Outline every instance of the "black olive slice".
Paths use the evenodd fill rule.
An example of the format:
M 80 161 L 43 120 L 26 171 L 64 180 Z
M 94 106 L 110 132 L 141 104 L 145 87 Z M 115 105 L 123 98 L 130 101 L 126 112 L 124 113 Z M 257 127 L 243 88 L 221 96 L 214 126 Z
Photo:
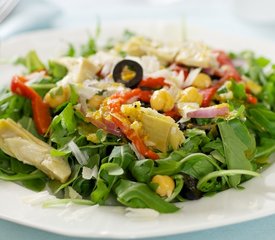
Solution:
M 113 78 L 115 82 L 123 83 L 126 87 L 133 88 L 137 86 L 142 79 L 143 77 L 143 71 L 142 66 L 138 63 L 132 60 L 124 59 L 116 64 L 113 71 Z M 123 71 L 125 71 L 125 69 L 132 72 L 134 76 L 130 79 L 128 80 L 124 80 L 122 74 L 123 76 Z

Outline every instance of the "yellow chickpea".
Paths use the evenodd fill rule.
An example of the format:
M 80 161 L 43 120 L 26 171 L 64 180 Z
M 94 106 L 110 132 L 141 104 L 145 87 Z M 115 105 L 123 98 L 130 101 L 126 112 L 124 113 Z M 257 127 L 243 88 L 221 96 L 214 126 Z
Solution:
M 152 181 L 150 182 L 158 184 L 158 186 L 156 190 L 156 193 L 162 197 L 166 197 L 164 196 L 170 197 L 173 192 L 175 188 L 175 184 L 174 180 L 170 176 L 164 175 L 155 175 L 152 179 Z
M 99 109 L 100 105 L 101 105 L 105 98 L 103 96 L 99 95 L 95 95 L 91 98 L 90 98 L 87 105 L 92 109 L 96 110 Z
M 71 92 L 70 86 L 66 85 L 67 86 L 59 86 L 52 89 L 46 94 L 44 98 L 44 102 L 46 102 L 51 108 L 55 108 L 59 105 L 65 102 L 69 99 Z
M 172 110 L 175 104 L 175 101 L 171 94 L 165 89 L 163 89 L 155 91 L 151 97 L 150 102 L 151 107 L 156 110 L 166 112 Z
M 210 87 L 212 82 L 211 78 L 206 74 L 204 73 L 199 73 L 195 79 L 192 84 L 192 86 L 196 87 L 200 89 L 204 89 Z
M 197 88 L 193 87 L 189 87 L 183 90 L 182 91 L 179 101 L 179 102 L 192 103 L 199 103 L 197 104 L 201 105 L 203 98 L 203 97 L 199 92 Z

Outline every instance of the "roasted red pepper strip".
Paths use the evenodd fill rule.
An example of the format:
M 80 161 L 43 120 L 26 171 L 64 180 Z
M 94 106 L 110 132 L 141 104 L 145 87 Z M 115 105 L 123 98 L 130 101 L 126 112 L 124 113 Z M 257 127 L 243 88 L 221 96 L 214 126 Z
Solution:
M 165 86 L 169 86 L 169 84 L 167 83 L 165 83 L 165 78 L 162 77 L 154 78 L 149 77 L 149 78 L 144 79 L 139 83 L 138 87 L 145 87 L 155 89 L 155 88 L 159 88 Z
M 216 93 L 216 92 L 218 88 L 217 86 L 215 86 L 205 89 L 200 90 L 201 95 L 202 93 L 203 99 L 201 106 L 204 107 L 208 107 L 210 105 L 211 101 Z
M 51 122 L 51 118 L 50 114 L 49 107 L 46 103 L 45 104 L 40 96 L 40 95 L 31 88 L 24 83 L 27 81 L 24 77 L 17 76 L 14 76 L 11 82 L 11 91 L 14 93 L 27 98 L 31 100 L 33 115 L 34 122 L 38 133 L 42 135 L 46 133 Z
M 120 120 L 115 117 L 112 117 L 112 121 L 120 128 L 123 133 L 135 146 L 140 154 L 142 154 L 144 157 L 152 159 L 159 159 L 159 157 L 156 153 L 152 151 L 145 145 L 143 141 L 135 131 L 121 122 Z
M 176 120 L 180 119 L 181 117 L 181 116 L 177 109 L 175 108 L 173 108 L 173 109 L 164 113 L 165 116 L 168 116 Z
M 120 109 L 121 105 L 127 103 L 130 99 L 135 98 L 144 102 L 150 102 L 151 94 L 152 96 L 152 91 L 144 90 L 142 90 L 138 88 L 137 88 L 130 91 L 123 93 L 117 93 L 111 96 L 108 102 L 109 107 L 111 112 L 120 112 Z
M 237 81 L 241 81 L 241 77 L 240 75 L 233 64 L 232 60 L 229 57 L 224 51 L 216 50 L 213 52 L 219 55 L 217 55 L 217 60 L 220 65 L 221 68 L 224 73 L 221 79 L 228 80 L 232 78 L 236 80 Z

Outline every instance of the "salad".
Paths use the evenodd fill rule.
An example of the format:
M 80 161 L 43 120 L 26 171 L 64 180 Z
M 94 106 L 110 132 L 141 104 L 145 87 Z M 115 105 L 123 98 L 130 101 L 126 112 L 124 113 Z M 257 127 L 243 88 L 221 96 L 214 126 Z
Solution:
M 12 78 L 10 85 L 2 90 L 0 96 L 0 179 L 15 182 L 35 191 L 47 190 L 57 198 L 47 201 L 44 205 L 60 204 L 71 202 L 90 205 L 121 205 L 133 208 L 150 208 L 162 213 L 171 213 L 180 210 L 176 203 L 208 196 L 230 188 L 242 189 L 242 183 L 256 176 L 271 163 L 270 156 L 275 150 L 275 67 L 269 59 L 256 56 L 252 51 L 244 51 L 240 53 L 228 53 L 222 50 L 214 49 L 200 42 L 186 41 L 173 46 L 126 31 L 121 39 L 99 46 L 95 38 L 90 38 L 87 44 L 77 47 L 70 45 L 67 53 L 57 59 L 51 59 L 46 63 L 42 62 L 35 51 L 30 51 L 26 56 L 18 58 L 16 64 L 25 65 L 25 72 Z

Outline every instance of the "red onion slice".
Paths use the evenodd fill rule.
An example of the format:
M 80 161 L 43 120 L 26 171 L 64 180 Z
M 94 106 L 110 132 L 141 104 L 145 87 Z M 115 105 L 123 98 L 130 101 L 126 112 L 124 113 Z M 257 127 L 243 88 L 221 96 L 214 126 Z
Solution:
M 221 105 L 209 106 L 211 107 L 200 108 L 197 110 L 191 111 L 187 113 L 187 117 L 192 118 L 210 118 L 221 117 L 225 116 L 229 114 L 229 106 L 226 104 L 219 104 Z

